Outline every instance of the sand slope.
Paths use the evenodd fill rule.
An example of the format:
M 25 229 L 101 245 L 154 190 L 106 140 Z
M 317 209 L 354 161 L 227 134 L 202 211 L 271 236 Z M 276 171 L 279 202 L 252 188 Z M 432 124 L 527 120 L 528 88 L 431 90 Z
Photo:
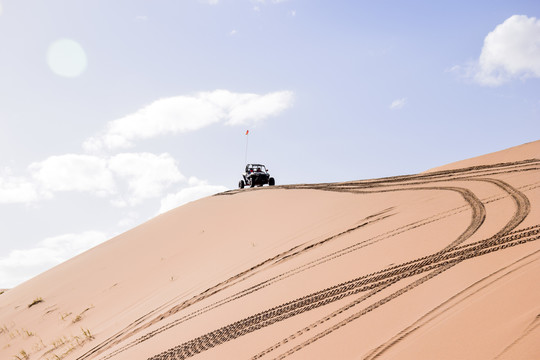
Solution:
M 190 203 L 158 217 L 52 269 L 0 296 L 0 359 L 8 359 L 230 359 L 540 359 L 540 193 L 540 140 L 529 144 L 414 175 L 340 183 L 291 185 L 232 191 Z

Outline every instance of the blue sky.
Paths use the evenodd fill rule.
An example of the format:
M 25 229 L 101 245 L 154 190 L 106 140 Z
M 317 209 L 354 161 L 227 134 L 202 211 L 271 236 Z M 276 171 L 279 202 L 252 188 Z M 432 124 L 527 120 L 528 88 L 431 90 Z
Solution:
M 444 164 L 536 140 L 540 132 L 540 7 L 539 1 L 387 1 L 245 0 L 128 0 L 108 1 L 52 0 L 46 1 L 0 0 L 0 275 L 0 288 L 9 288 L 74 255 L 189 200 L 236 187 L 244 165 L 246 130 L 250 129 L 248 161 L 265 163 L 279 184 L 329 182 L 415 173 Z

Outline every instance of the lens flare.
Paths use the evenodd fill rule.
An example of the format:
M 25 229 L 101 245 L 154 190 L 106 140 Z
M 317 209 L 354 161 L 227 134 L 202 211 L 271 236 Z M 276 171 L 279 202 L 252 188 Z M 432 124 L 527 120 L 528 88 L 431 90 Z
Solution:
M 87 69 L 87 59 L 85 51 L 80 44 L 73 40 L 69 39 L 61 39 L 54 42 L 49 46 L 47 54 L 47 62 L 51 70 L 57 75 L 65 77 L 71 77 L 71 78 L 80 76 Z

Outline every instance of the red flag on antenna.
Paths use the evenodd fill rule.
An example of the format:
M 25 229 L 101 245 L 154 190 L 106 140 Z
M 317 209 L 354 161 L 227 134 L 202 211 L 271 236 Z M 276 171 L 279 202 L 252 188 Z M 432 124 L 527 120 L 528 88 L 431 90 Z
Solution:
M 246 135 L 250 134 L 249 133 L 249 130 L 246 130 L 245 136 Z

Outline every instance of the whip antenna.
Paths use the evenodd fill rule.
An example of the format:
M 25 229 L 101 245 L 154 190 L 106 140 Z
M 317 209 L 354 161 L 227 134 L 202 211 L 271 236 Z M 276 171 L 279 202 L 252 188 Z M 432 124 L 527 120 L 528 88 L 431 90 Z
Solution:
M 243 163 L 247 164 L 247 160 L 248 148 L 249 130 L 246 130 L 246 134 L 245 132 L 246 138 L 246 143 L 245 158 L 245 162 Z

